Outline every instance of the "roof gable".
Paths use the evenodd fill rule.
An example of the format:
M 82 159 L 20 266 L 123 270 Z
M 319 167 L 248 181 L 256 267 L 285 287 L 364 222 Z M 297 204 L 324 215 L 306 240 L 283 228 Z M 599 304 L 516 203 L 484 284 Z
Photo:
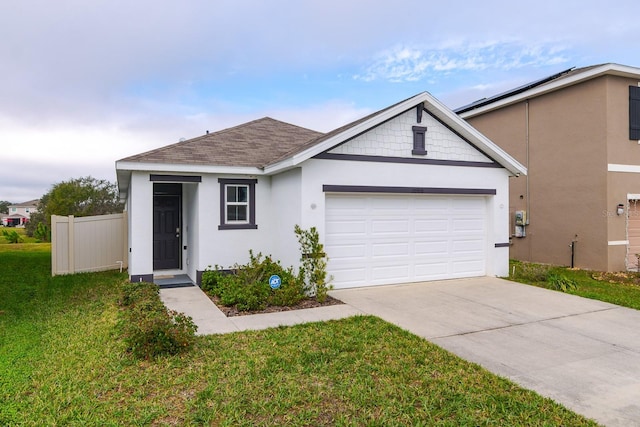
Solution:
M 441 124 L 469 143 L 489 159 L 505 168 L 514 175 L 526 174 L 526 168 L 435 98 L 427 92 L 421 93 L 326 134 L 319 137 L 291 152 L 278 161 L 268 165 L 264 168 L 266 173 L 275 173 L 295 166 L 315 156 L 329 151 L 343 143 L 352 139 L 409 110 L 415 111 L 416 107 L 421 106 Z

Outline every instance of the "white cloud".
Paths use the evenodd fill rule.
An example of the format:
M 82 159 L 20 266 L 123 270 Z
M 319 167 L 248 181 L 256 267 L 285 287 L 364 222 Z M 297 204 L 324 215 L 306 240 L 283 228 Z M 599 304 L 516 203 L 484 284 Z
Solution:
M 568 58 L 565 47 L 555 43 L 534 45 L 523 43 L 507 41 L 476 44 L 446 43 L 445 47 L 427 48 L 415 46 L 397 46 L 379 53 L 374 58 L 371 64 L 367 66 L 364 72 L 354 75 L 355 79 L 370 82 L 377 80 L 386 80 L 392 82 L 410 82 L 424 79 L 430 76 L 457 71 L 477 71 L 489 69 L 509 70 L 531 66 L 539 67 L 558 64 L 567 62 Z

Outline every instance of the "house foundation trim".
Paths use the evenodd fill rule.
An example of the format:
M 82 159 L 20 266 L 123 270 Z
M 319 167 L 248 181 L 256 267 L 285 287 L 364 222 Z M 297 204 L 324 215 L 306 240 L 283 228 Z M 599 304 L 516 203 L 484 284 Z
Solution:
M 383 186 L 370 186 L 348 185 L 323 185 L 323 192 L 356 193 L 381 193 L 404 194 L 438 194 L 461 195 L 497 195 L 496 189 L 451 188 L 421 187 L 405 187 Z
M 144 274 L 142 275 L 131 275 L 130 278 L 130 282 L 134 283 L 137 282 L 144 282 L 153 283 L 154 279 L 154 275 L 152 274 Z

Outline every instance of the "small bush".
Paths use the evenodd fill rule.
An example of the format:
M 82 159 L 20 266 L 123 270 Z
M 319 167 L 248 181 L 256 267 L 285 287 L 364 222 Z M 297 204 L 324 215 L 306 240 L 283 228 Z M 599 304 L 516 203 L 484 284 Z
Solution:
M 23 241 L 23 238 L 14 230 L 9 231 L 5 230 L 2 230 L 2 234 L 3 236 L 7 241 L 7 242 L 12 244 L 19 243 Z
M 168 310 L 159 298 L 159 287 L 151 282 L 123 283 L 120 303 L 123 308 L 122 315 L 119 325 L 127 351 L 137 358 L 148 359 L 165 354 L 175 354 L 191 347 L 194 341 L 197 328 L 190 317 L 178 312 Z
M 564 275 L 557 273 L 553 272 L 548 274 L 547 278 L 547 282 L 551 288 L 564 292 L 577 289 L 577 282 L 574 280 L 569 278 Z

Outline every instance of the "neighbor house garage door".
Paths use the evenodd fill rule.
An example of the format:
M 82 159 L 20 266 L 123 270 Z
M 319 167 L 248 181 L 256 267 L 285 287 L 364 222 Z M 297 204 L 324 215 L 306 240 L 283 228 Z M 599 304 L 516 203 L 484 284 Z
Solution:
M 328 270 L 335 288 L 342 288 L 478 276 L 485 276 L 487 239 L 486 224 L 486 198 L 478 196 L 456 196 L 356 194 L 326 194 L 326 225 L 325 248 L 329 259 Z

